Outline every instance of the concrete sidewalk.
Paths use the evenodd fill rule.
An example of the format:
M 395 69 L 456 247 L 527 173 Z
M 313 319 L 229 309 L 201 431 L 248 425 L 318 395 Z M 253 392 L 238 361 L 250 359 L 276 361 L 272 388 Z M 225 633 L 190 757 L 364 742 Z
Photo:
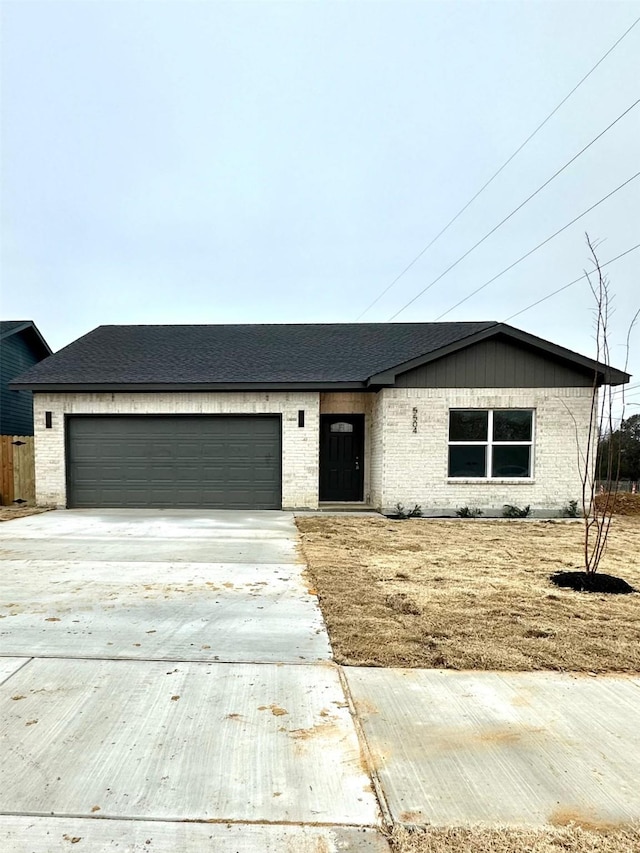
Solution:
M 371 753 L 381 795 L 392 819 L 398 823 L 450 826 L 470 824 L 544 826 L 574 822 L 590 829 L 640 821 L 640 681 L 639 677 L 574 675 L 545 672 L 528 673 L 379 669 L 353 667 L 344 670 Z

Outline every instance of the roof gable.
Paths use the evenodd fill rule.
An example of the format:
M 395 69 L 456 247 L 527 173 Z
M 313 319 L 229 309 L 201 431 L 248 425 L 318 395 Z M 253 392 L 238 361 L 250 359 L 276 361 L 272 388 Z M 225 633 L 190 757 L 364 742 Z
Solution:
M 28 340 L 31 347 L 37 354 L 41 360 L 52 354 L 52 350 L 32 320 L 2 320 L 0 323 L 0 341 L 4 341 L 17 334 L 22 334 Z

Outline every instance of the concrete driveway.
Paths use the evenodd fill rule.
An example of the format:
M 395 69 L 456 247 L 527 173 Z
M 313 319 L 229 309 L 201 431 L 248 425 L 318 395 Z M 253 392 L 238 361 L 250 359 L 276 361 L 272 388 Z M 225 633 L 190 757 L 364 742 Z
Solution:
M 291 513 L 64 511 L 29 517 L 0 525 L 3 590 L 0 612 L 0 733 L 4 743 L 0 774 L 0 849 L 19 851 L 91 850 L 206 851 L 385 851 L 386 844 L 375 830 L 380 817 L 355 730 L 315 596 L 309 591 L 296 550 L 296 531 Z
M 0 556 L 3 568 L 3 600 L 0 605 L 0 644 L 4 655 L 194 661 L 291 662 L 329 660 L 332 654 L 317 600 L 307 590 L 296 551 L 296 530 L 290 514 L 271 512 L 208 512 L 200 515 L 187 511 L 107 511 L 100 513 L 81 510 L 40 514 L 0 525 Z

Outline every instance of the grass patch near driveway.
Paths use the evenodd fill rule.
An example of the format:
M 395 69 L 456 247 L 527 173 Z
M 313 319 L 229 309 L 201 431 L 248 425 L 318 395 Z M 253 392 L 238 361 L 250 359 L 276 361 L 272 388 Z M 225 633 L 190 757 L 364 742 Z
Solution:
M 51 510 L 53 507 L 15 507 L 0 507 L 0 522 L 8 521 L 14 519 L 29 516 L 46 512 Z
M 557 670 L 599 672 L 640 672 L 640 594 L 610 595 L 576 592 L 554 586 L 548 578 L 552 572 L 581 568 L 583 527 L 578 523 L 425 520 L 390 521 L 381 517 L 297 517 L 302 546 L 329 631 L 337 663 L 352 665 L 498 670 Z M 615 518 L 601 571 L 623 578 L 640 590 L 640 518 Z
M 410 831 L 397 827 L 392 834 L 391 841 L 394 853 L 636 853 L 640 848 L 640 831 L 636 828 L 623 828 L 600 831 L 594 831 L 576 826 L 559 828 L 530 829 L 470 828 L 428 828 L 424 830 Z

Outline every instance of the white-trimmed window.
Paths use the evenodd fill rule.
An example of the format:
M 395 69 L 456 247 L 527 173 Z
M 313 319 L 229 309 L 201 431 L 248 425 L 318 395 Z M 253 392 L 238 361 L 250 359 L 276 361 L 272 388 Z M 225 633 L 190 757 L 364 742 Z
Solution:
M 534 422 L 534 411 L 530 409 L 451 409 L 449 415 L 448 477 L 453 478 L 464 478 L 503 479 L 532 477 Z

